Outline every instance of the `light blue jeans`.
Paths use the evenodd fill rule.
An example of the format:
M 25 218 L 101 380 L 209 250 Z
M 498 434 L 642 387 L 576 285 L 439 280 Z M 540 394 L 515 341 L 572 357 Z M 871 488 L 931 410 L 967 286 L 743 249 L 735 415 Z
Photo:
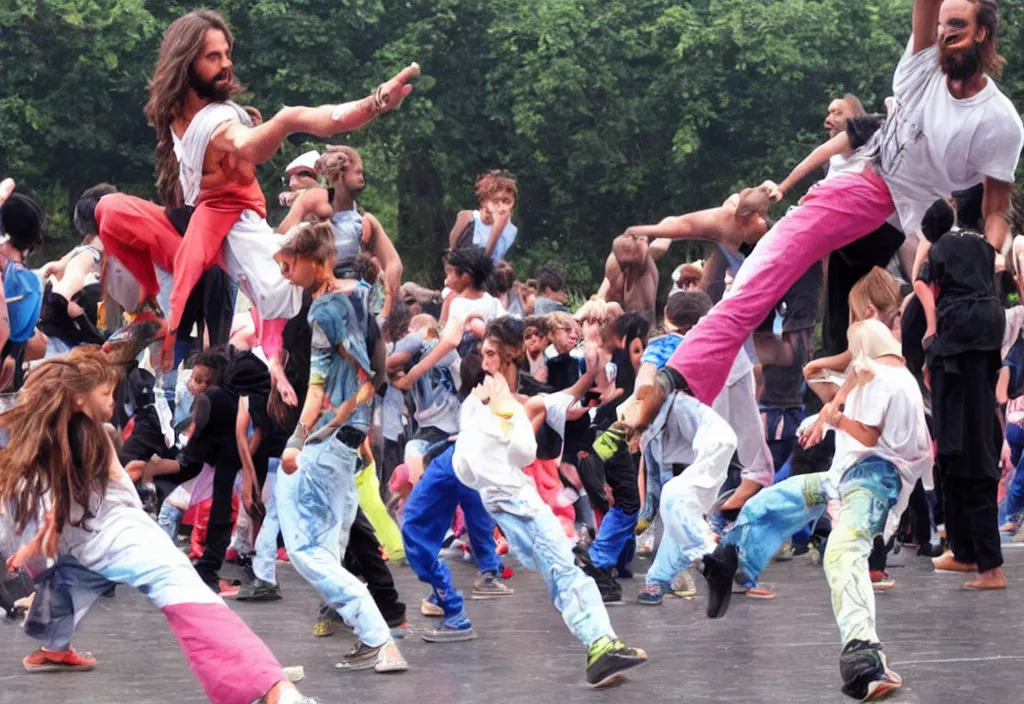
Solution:
M 665 531 L 653 562 L 646 575 L 646 584 L 661 583 L 667 587 L 681 570 L 689 567 L 706 553 L 713 551 L 714 547 L 713 535 L 696 498 L 685 491 L 674 491 L 677 485 L 684 488 L 682 474 L 665 484 L 661 511 Z
M 297 471 L 290 475 L 279 471 L 275 495 L 281 530 L 291 563 L 303 578 L 316 588 L 325 602 L 336 610 L 346 623 L 353 627 L 358 638 L 369 647 L 379 647 L 391 639 L 390 630 L 364 583 L 345 569 L 341 563 L 358 508 L 358 494 L 355 476 L 361 465 L 357 452 L 332 436 L 324 442 L 305 445 L 299 457 Z
M 276 488 L 280 462 L 280 458 L 271 458 L 265 483 L 263 493 L 265 499 L 266 515 L 255 542 L 255 555 L 252 561 L 252 569 L 257 578 L 270 584 L 277 584 L 276 575 L 277 537 L 280 532 L 280 524 L 277 507 Z
M 840 519 L 834 524 L 824 556 L 824 566 L 832 597 L 834 612 L 844 646 L 856 639 L 874 644 L 879 641 L 875 627 L 875 603 L 868 565 L 874 537 L 883 532 L 889 512 L 898 503 L 902 482 L 894 465 L 876 457 L 869 457 L 845 471 L 836 492 L 842 507 Z M 800 527 L 819 517 L 826 510 L 829 494 L 827 472 L 793 477 L 763 490 L 746 503 L 733 527 L 723 539 L 723 543 L 735 545 L 739 553 L 739 565 L 744 574 L 755 582 L 765 566 L 787 537 Z
M 587 647 L 603 636 L 616 638 L 596 583 L 576 566 L 571 544 L 562 526 L 548 506 L 544 505 L 537 509 L 527 506 L 525 501 L 517 500 L 487 507 L 508 541 L 511 553 L 527 568 L 540 572 L 548 588 L 553 603 L 572 633 Z M 501 510 L 506 505 L 508 510 Z

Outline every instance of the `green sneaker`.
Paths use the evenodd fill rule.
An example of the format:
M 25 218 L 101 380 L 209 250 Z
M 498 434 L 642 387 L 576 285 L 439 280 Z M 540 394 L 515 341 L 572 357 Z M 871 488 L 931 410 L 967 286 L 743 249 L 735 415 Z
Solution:
M 592 688 L 604 688 L 618 685 L 624 680 L 624 671 L 643 664 L 647 661 L 647 654 L 642 649 L 629 647 L 620 640 L 604 636 L 591 644 L 588 650 L 586 677 L 588 686 Z

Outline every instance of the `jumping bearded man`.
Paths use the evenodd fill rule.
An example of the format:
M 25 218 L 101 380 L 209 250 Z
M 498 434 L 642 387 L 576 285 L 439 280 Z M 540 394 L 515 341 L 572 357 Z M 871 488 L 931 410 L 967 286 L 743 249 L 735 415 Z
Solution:
M 157 322 L 156 338 L 165 332 L 160 366 L 169 370 L 173 364 L 174 343 L 188 297 L 206 271 L 219 264 L 252 300 L 263 320 L 262 341 L 269 357 L 277 351 L 284 322 L 299 312 L 301 292 L 284 279 L 272 258 L 284 236 L 275 234 L 266 221 L 266 204 L 254 167 L 272 157 L 288 134 L 307 133 L 322 138 L 356 129 L 372 121 L 379 114 L 397 108 L 413 88 L 408 82 L 420 73 L 413 63 L 361 101 L 316 107 L 285 107 L 265 123 L 254 109 L 244 108 L 230 100 L 244 90 L 233 74 L 232 52 L 234 40 L 226 21 L 215 11 L 203 9 L 188 13 L 171 24 L 164 35 L 145 111 L 157 134 L 156 158 L 159 196 L 167 208 L 121 193 L 105 197 L 95 209 L 100 235 L 107 253 L 117 258 L 139 281 L 138 320 Z M 155 267 L 174 276 L 166 322 L 155 298 L 161 287 Z

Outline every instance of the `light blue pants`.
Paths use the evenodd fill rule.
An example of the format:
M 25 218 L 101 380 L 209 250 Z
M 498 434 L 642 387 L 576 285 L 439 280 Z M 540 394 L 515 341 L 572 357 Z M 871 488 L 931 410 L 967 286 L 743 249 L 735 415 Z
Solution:
M 266 516 L 258 534 L 255 544 L 255 555 L 252 562 L 252 569 L 257 578 L 270 584 L 277 584 L 276 575 L 277 537 L 280 532 L 280 524 L 277 507 L 276 486 L 280 462 L 280 458 L 271 458 L 262 496 L 270 498 L 265 500 Z
M 353 627 L 358 638 L 369 647 L 379 647 L 390 639 L 390 630 L 365 585 L 341 565 L 358 507 L 358 493 L 355 476 L 361 465 L 357 452 L 333 437 L 324 442 L 305 445 L 299 457 L 297 471 L 290 475 L 280 471 L 275 493 L 280 526 L 291 563 L 303 578 L 316 588 L 325 602 L 336 610 L 346 623 Z
M 706 509 L 690 482 L 687 471 L 667 481 L 663 486 L 660 511 L 665 531 L 654 560 L 646 576 L 646 584 L 660 583 L 667 587 L 682 569 L 689 567 L 706 553 L 713 551 L 715 547 L 714 536 L 704 514 Z
M 553 603 L 572 633 L 587 647 L 603 636 L 616 638 L 596 583 L 576 566 L 571 544 L 562 526 L 548 506 L 543 505 L 538 509 L 527 505 L 525 501 L 518 499 L 512 502 L 503 502 L 499 507 L 487 506 L 508 541 L 511 553 L 527 568 L 540 572 L 547 586 Z
M 879 641 L 875 628 L 875 604 L 868 566 L 874 537 L 883 532 L 889 512 L 898 502 L 902 482 L 894 464 L 871 456 L 847 470 L 840 481 L 837 494 L 842 507 L 841 516 L 833 527 L 824 556 L 824 565 L 831 592 L 834 611 L 844 645 L 856 640 L 874 643 Z M 723 541 L 738 548 L 740 570 L 755 583 L 762 570 L 784 541 L 796 529 L 821 516 L 828 504 L 827 473 L 796 476 L 762 490 L 745 504 L 736 522 Z
M 663 501 L 661 511 L 665 531 L 653 562 L 647 573 L 645 580 L 647 584 L 660 583 L 668 587 L 680 571 L 691 566 L 706 553 L 715 549 L 710 529 L 699 508 L 694 502 L 684 501 L 681 496 L 679 501 Z

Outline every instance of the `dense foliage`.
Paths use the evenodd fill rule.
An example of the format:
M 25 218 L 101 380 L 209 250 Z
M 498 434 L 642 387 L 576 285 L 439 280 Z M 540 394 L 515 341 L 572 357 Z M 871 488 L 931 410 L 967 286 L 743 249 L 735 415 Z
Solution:
M 576 286 L 593 287 L 611 239 L 629 224 L 719 203 L 736 187 L 782 176 L 825 135 L 821 125 L 829 99 L 846 92 L 858 93 L 868 110 L 881 110 L 897 60 L 909 35 L 912 0 L 401 0 L 226 0 L 210 3 L 227 16 L 236 34 L 235 71 L 251 92 L 244 97 L 268 116 L 285 104 L 321 104 L 359 97 L 408 61 L 417 60 L 425 71 L 412 98 L 395 114 L 345 138 L 364 153 L 370 185 L 363 198 L 399 245 L 409 276 L 436 283 L 440 275 L 438 260 L 457 210 L 474 206 L 473 176 L 486 168 L 501 167 L 518 174 L 522 191 L 515 218 L 522 234 L 510 257 L 522 274 L 543 262 L 560 264 Z M 132 193 L 153 197 L 153 134 L 141 112 L 163 27 L 192 6 L 170 0 L 1 0 L 0 5 L 0 174 L 17 177 L 21 189 L 47 204 L 54 248 L 72 244 L 68 213 L 80 191 L 98 181 L 109 181 Z M 1020 56 L 1024 0 L 1003 0 L 1000 45 L 1010 64 L 1000 84 L 1018 105 L 1024 105 L 1024 72 Z M 274 202 L 283 166 L 310 143 L 298 135 L 260 173 L 269 200 Z M 682 247 L 669 258 L 677 262 L 687 253 Z

